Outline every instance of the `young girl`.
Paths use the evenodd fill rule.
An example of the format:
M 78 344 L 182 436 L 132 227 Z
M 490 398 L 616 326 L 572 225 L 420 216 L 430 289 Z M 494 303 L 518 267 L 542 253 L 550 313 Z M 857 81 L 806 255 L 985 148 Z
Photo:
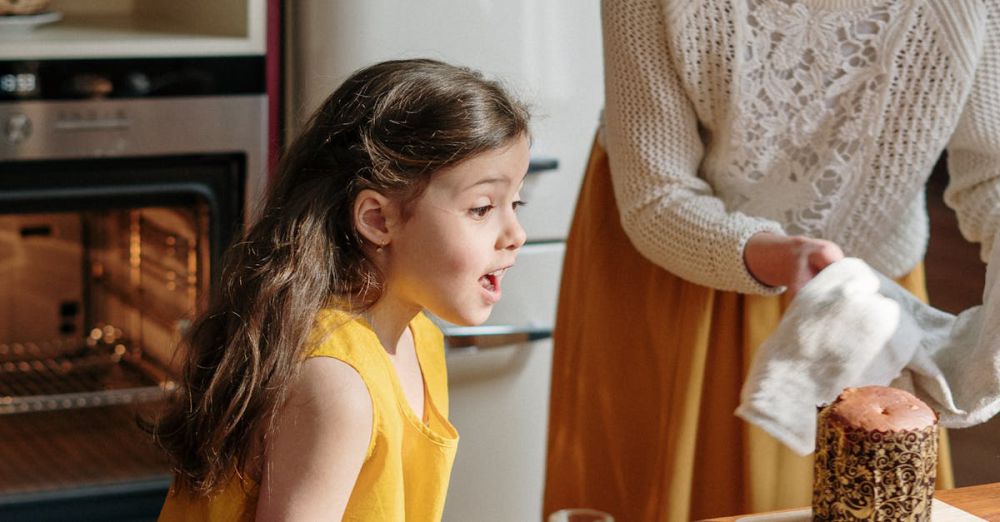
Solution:
M 176 478 L 159 520 L 435 520 L 441 517 L 458 435 L 448 420 L 448 399 L 442 334 L 421 311 L 425 309 L 450 322 L 467 326 L 485 321 L 501 294 L 501 281 L 526 238 L 514 211 L 520 204 L 518 193 L 529 162 L 527 110 L 496 85 L 473 71 L 429 60 L 383 62 L 355 73 L 325 101 L 287 152 L 261 218 L 228 253 L 221 292 L 187 338 L 190 350 L 181 392 L 153 431 L 174 462 Z

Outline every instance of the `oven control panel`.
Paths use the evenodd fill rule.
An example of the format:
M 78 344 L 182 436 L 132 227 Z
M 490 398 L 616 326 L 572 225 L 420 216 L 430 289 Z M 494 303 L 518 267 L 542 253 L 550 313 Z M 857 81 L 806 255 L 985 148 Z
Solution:
M 0 161 L 187 154 L 206 152 L 251 150 L 256 164 L 257 149 L 266 150 L 266 126 L 265 65 L 263 56 L 250 56 L 105 59 L 0 60 Z
M 130 121 L 125 108 L 116 108 L 103 110 L 96 109 L 80 110 L 69 110 L 57 112 L 54 122 L 54 131 L 105 130 L 124 130 L 130 128 Z
M 58 111 L 55 115 L 48 128 L 39 128 L 39 133 L 52 132 L 105 131 L 125 131 L 131 127 L 131 121 L 126 110 L 122 107 L 111 109 L 94 109 L 96 108 Z M 30 116 L 22 112 L 10 112 L 2 115 L 2 131 L 4 140 L 11 145 L 18 145 L 28 141 L 35 129 L 35 124 Z
M 263 94 L 265 89 L 265 64 L 263 56 L 235 56 L 231 57 L 206 57 L 139 59 L 128 60 L 110 59 L 0 60 L 0 102 L 19 101 L 90 100 L 191 97 Z

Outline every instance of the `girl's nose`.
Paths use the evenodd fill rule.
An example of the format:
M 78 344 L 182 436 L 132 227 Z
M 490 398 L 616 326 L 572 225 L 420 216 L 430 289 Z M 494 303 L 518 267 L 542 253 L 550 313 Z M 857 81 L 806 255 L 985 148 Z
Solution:
M 519 221 L 516 215 L 512 214 L 504 228 L 502 233 L 498 240 L 498 248 L 502 249 L 515 250 L 519 249 L 526 241 L 526 233 Z

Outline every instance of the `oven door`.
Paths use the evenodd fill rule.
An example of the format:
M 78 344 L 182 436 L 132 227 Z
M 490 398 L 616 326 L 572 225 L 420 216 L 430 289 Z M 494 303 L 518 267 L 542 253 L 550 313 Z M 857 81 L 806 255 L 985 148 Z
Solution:
M 136 421 L 152 417 L 165 392 L 171 390 L 183 359 L 175 348 L 193 316 L 202 309 L 218 275 L 218 258 L 242 224 L 246 158 L 237 154 L 0 163 L 0 463 L 0 520 L 155 519 L 170 482 L 170 465 Z

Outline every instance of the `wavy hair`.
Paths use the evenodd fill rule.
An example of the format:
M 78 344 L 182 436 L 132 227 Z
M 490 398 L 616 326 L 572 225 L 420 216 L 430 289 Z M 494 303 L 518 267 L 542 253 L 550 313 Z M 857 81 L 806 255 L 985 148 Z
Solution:
M 274 428 L 274 419 L 307 348 L 306 343 L 318 311 L 332 304 L 350 312 L 362 312 L 381 297 L 383 278 L 371 257 L 371 249 L 355 229 L 352 216 L 354 199 L 363 189 L 373 189 L 407 206 L 422 193 L 434 172 L 505 145 L 528 132 L 528 111 L 499 85 L 472 70 L 426 59 L 385 61 L 355 72 L 325 100 L 284 154 L 259 219 L 228 249 L 223 260 L 223 277 L 205 312 L 197 318 L 184 338 L 186 357 L 182 383 L 159 418 L 147 426 L 171 460 L 177 480 L 188 489 L 203 494 L 217 489 L 233 474 L 257 473 L 263 443 Z

